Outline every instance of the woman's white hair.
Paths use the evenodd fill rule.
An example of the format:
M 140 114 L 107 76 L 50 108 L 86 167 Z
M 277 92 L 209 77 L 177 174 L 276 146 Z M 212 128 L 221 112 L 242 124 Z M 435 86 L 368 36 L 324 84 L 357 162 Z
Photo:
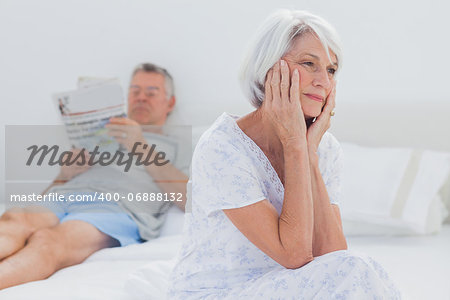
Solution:
M 267 73 L 272 67 L 290 48 L 294 39 L 306 33 L 313 33 L 317 36 L 327 53 L 329 60 L 331 60 L 329 49 L 333 51 L 337 58 L 340 70 L 342 63 L 341 43 L 336 31 L 329 23 L 322 18 L 306 11 L 296 10 L 279 10 L 268 17 L 259 29 L 253 41 L 249 46 L 246 56 L 241 66 L 240 75 L 241 85 L 246 95 L 254 107 L 258 108 L 261 104 L 264 98 L 264 84 Z

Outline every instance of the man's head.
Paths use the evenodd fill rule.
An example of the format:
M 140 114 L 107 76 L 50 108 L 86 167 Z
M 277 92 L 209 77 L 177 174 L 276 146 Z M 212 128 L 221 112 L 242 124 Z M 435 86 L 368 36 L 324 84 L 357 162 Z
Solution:
M 175 105 L 174 86 L 172 76 L 165 69 L 149 63 L 144 63 L 137 66 L 133 72 L 130 84 L 128 98 L 128 117 L 143 125 L 164 125 L 168 115 L 173 109 Z

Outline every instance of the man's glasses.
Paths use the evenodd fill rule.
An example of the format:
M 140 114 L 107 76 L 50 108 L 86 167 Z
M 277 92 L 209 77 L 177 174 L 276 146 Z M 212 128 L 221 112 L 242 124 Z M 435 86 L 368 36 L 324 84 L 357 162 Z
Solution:
M 149 86 L 145 88 L 144 89 L 142 87 L 134 85 L 131 85 L 129 88 L 129 92 L 132 96 L 137 97 L 140 93 L 142 88 L 145 96 L 148 97 L 152 97 L 156 95 L 157 95 L 159 89 L 158 87 L 150 86 Z

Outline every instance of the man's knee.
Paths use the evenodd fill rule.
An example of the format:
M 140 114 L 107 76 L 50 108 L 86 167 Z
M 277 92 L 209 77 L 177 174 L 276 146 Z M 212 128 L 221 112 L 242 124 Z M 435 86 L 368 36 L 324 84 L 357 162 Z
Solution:
M 44 259 L 54 266 L 56 270 L 82 262 L 91 254 L 103 248 L 115 246 L 116 245 L 110 244 L 110 240 L 115 240 L 100 232 L 93 225 L 80 221 L 68 221 L 51 228 L 45 228 L 37 231 L 30 237 L 28 242 L 38 247 L 40 253 L 42 253 Z
M 17 208 L 15 209 L 11 209 L 4 212 L 0 219 L 1 220 L 3 221 L 14 222 L 22 223 L 26 221 L 26 213 L 24 209 L 21 209 Z
M 64 260 L 65 250 L 64 243 L 62 242 L 53 228 L 44 228 L 38 230 L 32 234 L 28 240 L 27 244 L 33 246 L 39 254 L 41 259 L 43 260 L 50 269 L 52 273 L 53 272 L 57 271 Z
M 57 225 L 59 221 L 58 217 L 50 211 L 45 209 L 35 210 L 30 210 L 22 208 L 14 208 L 8 210 L 1 216 L 0 220 L 7 223 L 12 224 L 24 230 L 29 231 L 29 235 L 30 234 L 41 228 L 51 227 Z
M 32 234 L 34 230 L 33 226 L 30 226 L 27 220 L 26 213 L 22 210 L 14 209 L 16 210 L 8 210 L 1 216 L 0 221 L 0 232 L 6 233 L 4 231 L 15 236 L 19 236 L 25 239 Z

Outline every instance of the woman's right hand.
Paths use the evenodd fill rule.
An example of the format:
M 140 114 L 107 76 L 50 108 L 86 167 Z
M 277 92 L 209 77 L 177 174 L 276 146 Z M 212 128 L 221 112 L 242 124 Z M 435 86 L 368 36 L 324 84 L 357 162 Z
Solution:
M 288 65 L 284 60 L 280 60 L 271 68 L 267 74 L 265 84 L 265 97 L 261 107 L 263 116 L 271 122 L 279 139 L 284 146 L 291 144 L 306 143 L 306 138 L 307 128 L 300 100 L 300 75 L 297 69 L 295 69 L 292 76 L 292 80 L 290 80 L 290 73 Z

